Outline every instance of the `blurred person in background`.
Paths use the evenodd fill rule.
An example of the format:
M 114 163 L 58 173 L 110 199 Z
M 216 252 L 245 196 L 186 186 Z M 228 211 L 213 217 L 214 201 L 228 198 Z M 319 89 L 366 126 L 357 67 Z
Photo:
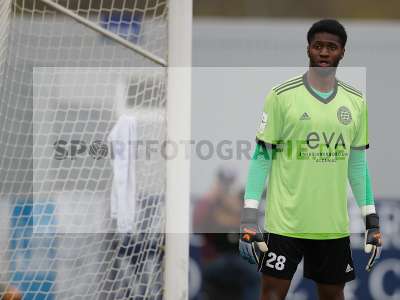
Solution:
M 256 150 L 250 163 L 241 221 L 240 254 L 262 273 L 262 299 L 285 299 L 298 264 L 304 257 L 304 276 L 316 282 L 319 299 L 344 299 L 344 287 L 347 282 L 354 280 L 355 275 L 350 243 L 349 221 L 347 209 L 347 186 L 349 182 L 358 205 L 365 220 L 365 252 L 371 254 L 365 270 L 370 271 L 380 254 L 381 240 L 379 221 L 375 208 L 365 151 L 369 147 L 367 106 L 361 92 L 336 78 L 336 69 L 344 56 L 347 35 L 344 27 L 336 20 L 324 19 L 313 24 L 307 33 L 309 68 L 305 74 L 291 79 L 273 88 L 267 97 L 257 138 Z M 267 176 L 268 188 L 264 232 L 258 226 L 258 206 Z
M 0 299 L 3 300 L 20 300 L 22 299 L 22 295 L 20 291 L 16 288 L 6 283 L 0 283 Z
M 237 188 L 237 175 L 235 170 L 222 167 L 218 169 L 215 182 L 211 191 L 198 201 L 194 211 L 194 222 L 193 224 L 195 232 L 201 234 L 204 240 L 204 244 L 201 251 L 202 271 L 203 278 L 202 299 L 235 300 L 249 300 L 256 298 L 260 291 L 260 275 L 253 267 L 243 260 L 237 254 L 237 245 L 239 238 L 238 228 L 240 224 L 240 215 L 243 204 L 243 199 L 244 191 Z M 244 275 L 240 278 L 236 277 L 238 273 Z

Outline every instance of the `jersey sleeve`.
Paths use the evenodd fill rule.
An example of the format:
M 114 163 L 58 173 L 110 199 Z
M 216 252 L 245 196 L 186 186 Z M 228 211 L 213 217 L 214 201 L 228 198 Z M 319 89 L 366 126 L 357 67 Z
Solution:
M 361 112 L 359 117 L 360 119 L 358 123 L 358 126 L 356 130 L 355 136 L 352 142 L 351 147 L 353 149 L 365 149 L 369 148 L 368 126 L 368 110 L 367 105 L 365 100 L 364 99 L 361 108 Z
M 278 144 L 281 137 L 282 119 L 281 108 L 280 110 L 278 98 L 273 89 L 266 98 L 262 115 L 261 123 L 256 136 L 258 141 L 262 141 L 268 145 L 274 145 Z

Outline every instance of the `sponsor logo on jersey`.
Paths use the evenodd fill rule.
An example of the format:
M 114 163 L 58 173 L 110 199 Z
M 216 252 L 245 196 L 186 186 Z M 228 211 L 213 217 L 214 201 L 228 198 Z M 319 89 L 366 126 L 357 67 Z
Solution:
M 320 135 L 318 132 L 310 132 L 307 136 L 306 140 L 307 142 L 307 146 L 311 149 L 315 149 L 323 147 L 327 146 L 325 147 L 329 148 L 334 147 L 334 149 L 341 147 L 342 149 L 346 149 L 346 145 L 342 133 L 339 133 L 339 135 L 335 134 L 335 132 L 328 133 L 323 131 Z
M 307 134 L 304 140 L 296 140 L 294 141 L 290 140 L 286 141 L 280 140 L 276 141 L 274 150 L 272 154 L 272 159 L 276 159 L 276 155 L 280 153 L 287 156 L 289 159 L 308 160 L 313 160 L 319 163 L 334 163 L 338 161 L 345 160 L 349 153 L 343 134 L 340 132 L 324 132 L 326 131 L 318 132 L 314 131 Z
M 345 125 L 346 125 L 350 124 L 352 120 L 352 116 L 350 111 L 347 107 L 343 106 L 340 106 L 337 112 L 337 117 L 340 122 Z

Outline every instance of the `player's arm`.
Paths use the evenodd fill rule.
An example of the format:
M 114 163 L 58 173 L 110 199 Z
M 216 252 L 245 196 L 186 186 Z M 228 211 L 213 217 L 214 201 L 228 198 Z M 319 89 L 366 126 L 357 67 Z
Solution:
M 348 173 L 349 181 L 355 198 L 365 220 L 366 229 L 365 234 L 365 252 L 370 253 L 370 258 L 366 267 L 366 271 L 370 271 L 378 257 L 379 259 L 381 248 L 381 235 L 379 223 L 379 218 L 376 212 L 373 193 L 372 189 L 371 180 L 369 173 L 365 149 L 369 148 L 368 129 L 368 111 L 366 101 L 362 100 L 357 131 L 352 142 L 349 160 Z
M 369 173 L 365 149 L 367 149 L 369 145 L 368 140 L 368 111 L 366 102 L 363 100 L 360 109 L 360 113 L 357 131 L 352 142 L 349 160 L 349 173 L 348 175 L 351 188 L 358 205 L 361 209 L 362 216 L 365 218 L 365 242 L 364 249 L 366 253 L 371 253 L 371 255 L 365 270 L 370 271 L 376 260 L 380 255 L 382 241 L 381 234 L 379 227 L 379 218 L 376 212 L 375 205 L 374 196 L 372 191 L 371 180 Z
M 258 210 L 259 204 L 264 188 L 266 179 L 268 176 L 272 164 L 271 153 L 267 148 L 264 143 L 258 142 L 252 158 L 249 167 L 244 199 L 244 206 L 241 217 L 241 229 L 240 227 L 241 237 L 239 243 L 239 249 L 241 256 L 252 264 L 258 263 L 258 251 L 267 252 L 267 246 L 264 241 L 262 231 L 258 225 Z
M 382 244 L 379 222 L 379 218 L 376 211 L 371 182 L 365 150 L 356 150 L 352 149 L 350 152 L 348 172 L 348 176 L 351 187 L 358 206 L 360 207 L 362 215 L 365 220 L 366 229 L 365 236 L 365 242 L 364 249 L 366 253 L 372 253 L 366 267 L 367 272 L 371 270 L 376 260 L 379 258 Z
M 258 226 L 258 206 L 265 186 L 265 182 L 269 174 L 272 163 L 272 151 L 275 141 L 279 140 L 282 121 L 278 98 L 274 91 L 271 91 L 267 97 L 264 106 L 261 123 L 257 135 L 257 145 L 253 156 L 250 162 L 246 186 L 244 204 L 241 219 L 241 238 L 239 242 L 239 247 L 241 255 L 251 263 L 257 263 L 257 250 L 267 251 L 267 246 L 264 241 L 262 232 Z

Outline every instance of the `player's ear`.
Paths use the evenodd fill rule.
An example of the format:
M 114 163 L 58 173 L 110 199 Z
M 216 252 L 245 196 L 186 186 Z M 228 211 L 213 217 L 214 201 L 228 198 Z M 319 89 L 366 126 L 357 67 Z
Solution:
M 311 46 L 307 45 L 307 55 L 309 59 L 310 57 L 310 47 Z
M 344 49 L 343 47 L 342 52 L 340 56 L 341 59 L 345 58 L 344 57 L 345 51 L 345 47 Z

